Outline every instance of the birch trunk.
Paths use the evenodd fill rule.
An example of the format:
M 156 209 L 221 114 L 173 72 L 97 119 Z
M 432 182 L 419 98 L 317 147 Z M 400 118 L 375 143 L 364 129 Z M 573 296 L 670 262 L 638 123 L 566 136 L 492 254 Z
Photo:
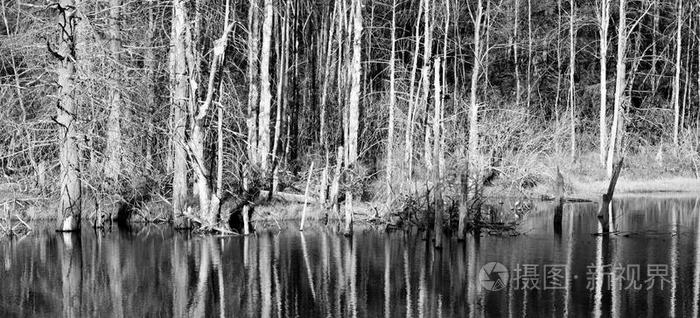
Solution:
M 682 43 L 682 12 L 683 0 L 677 0 L 677 7 L 676 22 L 677 26 L 676 39 L 675 72 L 673 87 L 674 122 L 673 133 L 673 143 L 677 146 L 678 144 L 680 108 L 680 87 L 681 65 Z
M 258 159 L 261 169 L 264 174 L 268 173 L 269 162 L 268 157 L 270 150 L 270 120 L 271 104 L 270 77 L 269 73 L 270 63 L 271 40 L 273 9 L 272 0 L 264 0 L 264 19 L 262 27 L 262 48 L 260 58 L 260 98 L 258 120 Z
M 412 177 L 413 144 L 414 113 L 416 106 L 414 100 L 414 87 L 417 70 L 418 60 L 418 55 L 420 47 L 420 38 L 419 34 L 420 22 L 420 18 L 423 8 L 422 2 L 419 6 L 418 14 L 416 19 L 415 32 L 415 49 L 413 53 L 413 58 L 411 71 L 409 81 L 409 96 L 408 101 L 409 107 L 407 115 L 407 119 L 405 137 L 405 154 L 404 161 L 407 165 L 407 171 L 409 181 Z
M 520 0 L 514 0 L 514 11 L 515 9 L 514 18 L 513 53 L 514 55 L 514 66 L 516 85 L 516 90 L 515 94 L 516 100 L 516 105 L 520 105 L 521 99 L 520 101 L 521 83 L 519 71 L 518 48 L 519 44 L 518 33 L 519 23 L 518 25 L 519 17 L 519 10 Z
M 110 108 L 107 124 L 107 137 L 105 150 L 106 154 L 106 163 L 104 169 L 105 176 L 113 182 L 116 182 L 120 174 L 122 152 L 121 145 L 122 134 L 121 131 L 121 116 L 122 100 L 120 83 L 121 79 L 120 62 L 121 40 L 120 25 L 122 0 L 110 0 L 109 16 L 110 40 L 110 47 L 113 66 L 110 76 L 111 84 L 108 92 Z
M 440 79 L 440 58 L 439 56 L 435 59 L 434 66 L 435 73 L 434 78 L 434 106 L 435 110 L 433 120 L 433 136 L 434 140 L 433 145 L 433 156 L 435 159 L 433 163 L 432 170 L 434 202 L 434 225 L 435 239 L 434 244 L 435 248 L 442 248 L 442 211 L 443 207 L 442 200 L 442 193 L 440 175 L 440 166 L 438 158 L 440 158 L 441 148 L 441 136 L 440 125 L 442 93 Z
M 600 154 L 599 158 L 601 164 L 605 164 L 606 151 L 607 131 L 606 117 L 607 99 L 607 50 L 608 46 L 607 39 L 609 24 L 610 12 L 610 0 L 601 0 L 600 23 L 600 28 L 599 32 L 600 38 L 600 111 L 599 120 Z
M 627 0 L 620 0 L 619 9 L 618 37 L 616 71 L 616 86 L 612 125 L 610 139 L 608 143 L 607 167 L 607 174 L 609 178 L 612 177 L 613 171 L 613 164 L 615 151 L 615 147 L 618 129 L 619 113 L 623 98 L 624 92 L 626 85 L 626 66 L 625 62 L 626 54 L 627 37 L 626 22 L 626 13 L 625 8 Z
M 59 19 L 59 25 L 62 30 L 59 52 L 63 57 L 58 72 L 59 98 L 56 121 L 60 125 L 59 132 L 60 152 L 59 156 L 60 170 L 60 205 L 58 219 L 58 231 L 76 231 L 80 230 L 81 210 L 81 183 L 79 153 L 77 142 L 79 135 L 74 120 L 78 112 L 78 107 L 75 97 L 75 67 L 76 57 L 74 53 L 77 42 L 84 40 L 77 37 L 74 31 L 77 20 L 66 17 L 74 12 L 62 11 L 63 17 Z M 74 0 L 61 0 L 60 5 L 64 8 L 80 6 Z
M 395 58 L 396 48 L 395 44 L 396 40 L 396 0 L 393 0 L 391 9 L 392 13 L 391 38 L 391 48 L 389 62 L 390 81 L 389 86 L 389 124 L 388 139 L 386 147 L 387 147 L 387 161 L 386 165 L 387 199 L 390 203 L 392 191 L 391 187 L 393 167 L 394 162 L 393 158 L 394 138 L 394 133 L 395 125 L 394 127 L 395 116 L 394 112 L 396 100 L 395 83 Z
M 467 170 L 473 171 L 474 180 L 478 180 L 476 157 L 479 151 L 478 126 L 478 116 L 479 106 L 477 102 L 477 94 L 479 74 L 479 69 L 481 57 L 481 45 L 480 41 L 482 14 L 482 0 L 477 0 L 477 12 L 474 18 L 474 52 L 473 65 L 471 79 L 470 107 L 469 142 L 468 154 L 469 160 Z M 459 230 L 458 237 L 463 239 L 467 220 L 468 209 L 466 199 L 460 200 L 460 213 L 458 226 Z M 469 182 L 467 178 L 462 178 L 462 182 Z
M 186 18 L 187 14 L 185 0 L 175 0 L 173 4 L 171 47 L 172 51 L 170 55 L 172 96 L 173 112 L 172 144 L 174 149 L 173 166 L 173 220 L 176 228 L 189 228 L 189 223 L 183 215 L 186 209 L 185 204 L 187 197 L 187 172 L 186 135 L 187 106 L 189 101 L 185 38 Z
M 352 5 L 353 24 L 352 33 L 352 57 L 350 70 L 351 74 L 351 85 L 349 98 L 348 119 L 348 134 L 347 155 L 346 163 L 348 167 L 352 167 L 358 157 L 359 112 L 360 92 L 360 82 L 362 73 L 361 66 L 361 39 L 363 28 L 362 23 L 361 0 L 353 0 Z
M 575 31 L 574 27 L 575 13 L 574 1 L 572 0 L 570 3 L 569 40 L 570 44 L 570 59 L 569 66 L 570 70 L 569 83 L 570 81 L 569 90 L 569 98 L 570 124 L 570 156 L 573 160 L 576 155 L 575 114 L 575 86 L 574 82 L 575 66 L 575 52 L 576 48 L 575 43 Z
M 352 5 L 353 26 L 352 31 L 353 40 L 352 42 L 353 50 L 351 66 L 351 86 L 349 100 L 348 127 L 348 137 L 346 165 L 347 169 L 353 169 L 354 165 L 357 160 L 358 155 L 357 142 L 359 126 L 359 107 L 360 93 L 361 65 L 361 47 L 362 23 L 361 0 L 353 0 Z M 352 224 L 353 220 L 352 205 L 352 191 L 346 191 L 345 234 L 348 235 L 352 233 Z
M 251 0 L 248 15 L 248 67 L 247 71 L 248 81 L 248 96 L 247 119 L 247 126 L 248 132 L 247 141 L 248 159 L 251 165 L 258 165 L 258 159 L 257 152 L 258 144 L 258 118 L 259 100 L 258 81 L 259 73 L 258 66 L 259 44 L 259 10 L 258 6 L 259 0 Z

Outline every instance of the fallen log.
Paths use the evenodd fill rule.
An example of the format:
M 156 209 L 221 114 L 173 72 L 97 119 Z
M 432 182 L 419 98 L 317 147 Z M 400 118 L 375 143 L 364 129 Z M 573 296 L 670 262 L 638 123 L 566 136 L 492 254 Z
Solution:
M 320 201 L 316 198 L 310 195 L 306 196 L 302 194 L 298 194 L 282 192 L 275 192 L 272 196 L 273 199 L 289 202 L 304 203 L 304 202 L 313 203 L 319 203 Z M 261 190 L 260 193 L 260 199 L 262 200 L 267 199 L 269 195 L 269 191 Z

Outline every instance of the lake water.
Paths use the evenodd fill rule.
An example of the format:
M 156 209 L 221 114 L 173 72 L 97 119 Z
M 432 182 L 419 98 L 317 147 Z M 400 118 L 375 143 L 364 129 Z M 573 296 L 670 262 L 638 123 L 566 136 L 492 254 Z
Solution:
M 700 199 L 630 198 L 615 202 L 615 216 L 611 235 L 593 235 L 602 231 L 596 216 L 597 204 L 572 204 L 564 206 L 561 228 L 554 228 L 553 207 L 537 208 L 523 220 L 520 229 L 524 234 L 516 237 L 470 236 L 463 242 L 446 237 L 442 250 L 435 250 L 419 233 L 399 231 L 386 233 L 358 226 L 353 237 L 347 238 L 337 233 L 335 228 L 312 224 L 302 233 L 290 222 L 271 226 L 249 237 L 207 237 L 175 232 L 167 226 L 145 226 L 100 232 L 85 228 L 80 235 L 60 234 L 47 227 L 38 226 L 30 235 L 18 240 L 5 238 L 0 241 L 0 317 L 78 317 L 97 316 L 110 317 L 444 317 L 501 316 L 506 317 L 614 316 L 653 317 L 666 316 L 699 317 L 700 295 Z

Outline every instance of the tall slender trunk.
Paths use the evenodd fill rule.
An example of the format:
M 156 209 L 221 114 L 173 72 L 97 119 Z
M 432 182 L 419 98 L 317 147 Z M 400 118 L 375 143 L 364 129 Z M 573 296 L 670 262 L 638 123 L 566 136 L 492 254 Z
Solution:
M 554 105 L 555 126 L 558 129 L 560 121 L 560 115 L 559 113 L 561 97 L 562 75 L 562 44 L 561 46 L 562 39 L 561 35 L 562 19 L 562 0 L 557 0 L 557 67 L 557 80 L 556 93 Z M 555 153 L 559 154 L 560 150 L 560 146 L 559 142 L 557 138 L 553 138 L 554 145 L 555 149 Z
M 519 19 L 519 12 L 520 0 L 514 0 L 514 11 L 515 9 L 514 18 L 514 23 L 513 46 L 514 62 L 514 66 L 516 85 L 516 90 L 515 95 L 516 101 L 516 105 L 520 105 L 521 79 L 520 80 L 519 65 L 518 49 L 519 43 L 518 33 L 519 25 L 518 23 Z
M 570 61 L 569 65 L 570 71 L 569 83 L 570 81 L 569 91 L 569 95 L 570 125 L 570 157 L 573 159 L 576 155 L 576 141 L 575 128 L 576 124 L 575 111 L 575 86 L 574 82 L 575 66 L 575 31 L 574 27 L 575 15 L 575 11 L 574 1 L 570 1 L 570 19 L 569 23 L 570 49 Z
M 362 23 L 361 0 L 353 0 L 351 9 L 353 17 L 352 35 L 352 58 L 350 68 L 351 81 L 348 110 L 348 137 L 346 165 L 351 168 L 357 160 L 358 156 L 359 113 L 360 93 L 361 78 L 362 74 L 361 65 L 361 39 L 363 28 Z
M 415 38 L 414 42 L 415 44 L 415 49 L 413 53 L 413 59 L 409 82 L 409 96 L 408 101 L 409 107 L 407 115 L 406 131 L 405 136 L 405 155 L 404 160 L 407 165 L 407 172 L 409 181 L 412 177 L 413 144 L 414 113 L 416 106 L 414 100 L 414 91 L 415 77 L 417 72 L 418 58 L 420 43 L 419 29 L 420 27 L 420 17 L 423 9 L 422 0 L 419 6 L 418 14 L 416 19 L 415 32 L 414 30 Z
M 110 107 L 107 125 L 107 137 L 105 150 L 107 158 L 104 170 L 105 176 L 114 182 L 116 182 L 120 172 L 122 155 L 121 142 L 122 137 L 121 126 L 121 110 L 122 106 L 121 85 L 120 55 L 121 49 L 121 42 L 120 25 L 122 0 L 110 0 L 109 16 L 110 40 L 110 47 L 113 66 L 110 73 L 110 81 L 113 81 L 109 87 L 109 101 Z
M 424 126 L 425 130 L 424 149 L 424 160 L 427 167 L 431 166 L 432 162 L 431 154 L 430 135 L 429 116 L 428 111 L 429 107 L 428 102 L 430 91 L 430 85 L 429 81 L 430 73 L 430 61 L 432 57 L 432 29 L 431 20 L 434 13 L 431 12 L 430 7 L 432 1 L 426 0 L 424 2 L 424 11 L 425 12 L 424 19 L 424 30 L 425 34 L 424 41 L 424 49 L 422 73 L 423 91 L 421 98 L 421 103 L 425 110 L 425 122 Z
M 260 54 L 260 98 L 258 120 L 258 152 L 260 167 L 263 173 L 267 173 L 269 162 L 268 157 L 270 150 L 270 119 L 271 105 L 270 74 L 269 70 L 270 66 L 271 38 L 272 29 L 273 9 L 272 0 L 264 0 L 264 19 L 262 27 L 262 48 Z
M 657 41 L 657 36 L 659 25 L 660 19 L 659 4 L 659 0 L 653 0 L 654 11 L 652 31 L 652 72 L 653 70 L 652 90 L 653 94 L 656 94 L 659 85 L 660 77 L 657 73 L 658 54 Z
M 474 183 L 478 182 L 477 163 L 476 158 L 479 152 L 478 125 L 478 111 L 477 94 L 480 62 L 482 57 L 480 40 L 482 16 L 482 0 L 477 0 L 478 9 L 473 21 L 474 25 L 474 53 L 471 80 L 470 105 L 469 141 L 468 156 L 469 157 L 467 171 L 472 171 L 473 180 L 477 180 Z M 463 197 L 460 201 L 460 212 L 458 224 L 458 238 L 463 239 L 466 226 L 468 210 L 466 199 Z M 462 176 L 462 183 L 469 183 L 468 178 Z M 465 185 L 468 189 L 469 184 Z
M 395 64 L 396 44 L 395 46 L 396 38 L 396 0 L 393 0 L 391 9 L 392 13 L 391 36 L 391 48 L 389 62 L 390 81 L 389 86 L 389 129 L 388 134 L 386 167 L 387 197 L 389 202 L 391 199 L 391 195 L 392 191 L 391 186 L 394 161 L 393 157 L 394 139 L 395 103 L 396 105 L 395 78 Z
M 149 8 L 148 15 L 148 28 L 146 36 L 148 40 L 148 47 L 146 50 L 144 58 L 144 63 L 146 67 L 147 84 L 146 101 L 146 108 L 150 114 L 153 114 L 156 110 L 156 68 L 157 64 L 155 52 L 156 38 L 155 39 L 156 26 L 155 7 L 154 9 L 155 0 L 149 0 L 148 3 Z M 155 135 L 154 119 L 153 115 L 149 115 L 147 125 L 148 126 L 145 145 L 145 157 L 147 165 L 153 167 L 154 133 Z
M 532 79 L 532 57 L 533 49 L 532 26 L 532 5 L 531 0 L 527 0 L 528 8 L 528 54 L 527 75 L 526 73 L 527 81 L 527 109 L 529 110 L 531 109 Z
M 347 147 L 349 148 L 347 152 L 346 165 L 347 168 L 352 170 L 357 160 L 358 155 L 357 142 L 359 125 L 360 82 L 362 73 L 361 66 L 361 51 L 362 21 L 361 0 L 353 0 L 351 10 L 353 18 L 352 37 L 352 46 L 353 48 L 351 66 L 351 84 L 349 100 L 348 117 L 348 126 Z M 352 191 L 346 191 L 346 210 L 344 231 L 347 236 L 352 233 Z
M 599 125 L 600 149 L 599 160 L 603 166 L 605 163 L 607 134 L 606 114 L 607 102 L 607 46 L 608 48 L 607 38 L 609 25 L 610 9 L 610 0 L 601 0 L 600 23 L 599 38 L 600 36 L 600 106 Z
M 619 0 L 619 13 L 618 34 L 616 73 L 616 86 L 612 125 L 610 139 L 608 143 L 607 167 L 607 174 L 609 178 L 612 177 L 616 141 L 618 129 L 619 113 L 624 96 L 624 92 L 626 85 L 626 66 L 625 62 L 626 56 L 627 37 L 626 18 L 626 0 Z
M 286 52 L 288 48 L 289 24 L 289 17 L 284 17 L 284 23 L 281 24 L 282 17 L 278 19 L 281 25 L 280 30 L 279 43 L 277 43 L 278 70 L 277 77 L 277 92 L 276 103 L 277 107 L 276 114 L 272 152 L 273 164 L 273 184 L 271 190 L 271 194 L 278 190 L 279 178 L 278 174 L 279 170 L 279 163 L 280 159 L 279 152 L 280 140 L 282 127 L 283 115 L 285 111 L 285 95 L 284 90 L 287 85 L 287 79 L 286 72 L 289 59 L 289 55 Z M 289 3 L 285 7 L 289 9 Z
M 675 70 L 675 74 L 673 86 L 673 94 L 674 116 L 673 139 L 674 145 L 678 145 L 680 106 L 680 87 L 681 65 L 682 43 L 682 15 L 683 0 L 677 0 L 677 7 L 676 22 L 677 26 L 676 37 L 676 47 Z
M 258 118 L 259 100 L 260 98 L 258 88 L 259 71 L 258 68 L 259 44 L 259 0 L 251 0 L 248 15 L 248 62 L 248 67 L 247 71 L 248 83 L 247 126 L 248 132 L 247 141 L 248 159 L 250 164 L 254 165 L 258 164 L 258 157 L 257 153 L 258 143 Z
M 433 145 L 433 158 L 435 159 L 432 166 L 432 171 L 434 202 L 434 226 L 435 238 L 434 245 L 437 249 L 442 247 L 442 212 L 443 207 L 439 160 L 441 151 L 441 134 L 440 127 L 441 123 L 440 119 L 442 111 L 441 108 L 442 95 L 440 79 L 441 79 L 440 72 L 441 63 L 439 55 L 435 60 L 434 65 L 434 106 L 435 110 L 433 120 L 433 136 L 434 140 Z
M 59 98 L 56 121 L 59 125 L 59 132 L 60 152 L 59 156 L 60 170 L 60 201 L 58 231 L 76 231 L 80 229 L 81 211 L 81 190 L 80 157 L 77 142 L 79 138 L 79 133 L 74 121 L 78 114 L 78 107 L 75 97 L 75 65 L 76 61 L 75 50 L 77 42 L 85 40 L 77 37 L 75 31 L 77 20 L 70 17 L 74 12 L 62 11 L 59 25 L 61 30 L 61 41 L 59 45 L 59 54 L 63 55 L 58 72 Z M 74 7 L 80 7 L 80 3 L 72 0 L 61 0 L 60 4 L 62 8 Z

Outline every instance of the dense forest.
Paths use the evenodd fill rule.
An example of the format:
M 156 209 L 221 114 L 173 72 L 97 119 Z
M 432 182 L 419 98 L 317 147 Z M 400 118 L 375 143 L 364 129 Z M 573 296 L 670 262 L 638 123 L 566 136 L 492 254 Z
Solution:
M 160 198 L 170 203 L 167 219 L 180 228 L 196 227 L 221 231 L 232 210 L 221 208 L 225 201 L 239 200 L 246 232 L 255 197 L 293 190 L 295 183 L 313 183 L 312 195 L 334 211 L 344 210 L 345 231 L 352 231 L 352 201 L 382 202 L 384 212 L 421 197 L 434 214 L 436 227 L 444 224 L 442 212 L 457 205 L 460 235 L 481 187 L 498 178 L 521 189 L 553 179 L 540 162 L 551 157 L 564 168 L 579 161 L 611 174 L 614 160 L 636 156 L 640 166 L 656 164 L 696 175 L 700 158 L 700 5 L 694 1 L 628 0 L 444 0 L 378 0 L 306 1 L 260 0 L 36 1 L 2 0 L 0 31 L 0 162 L 6 183 L 19 183 L 24 190 L 54 199 L 59 231 L 73 231 L 87 218 L 97 225 L 116 211 L 106 201 L 137 202 Z

